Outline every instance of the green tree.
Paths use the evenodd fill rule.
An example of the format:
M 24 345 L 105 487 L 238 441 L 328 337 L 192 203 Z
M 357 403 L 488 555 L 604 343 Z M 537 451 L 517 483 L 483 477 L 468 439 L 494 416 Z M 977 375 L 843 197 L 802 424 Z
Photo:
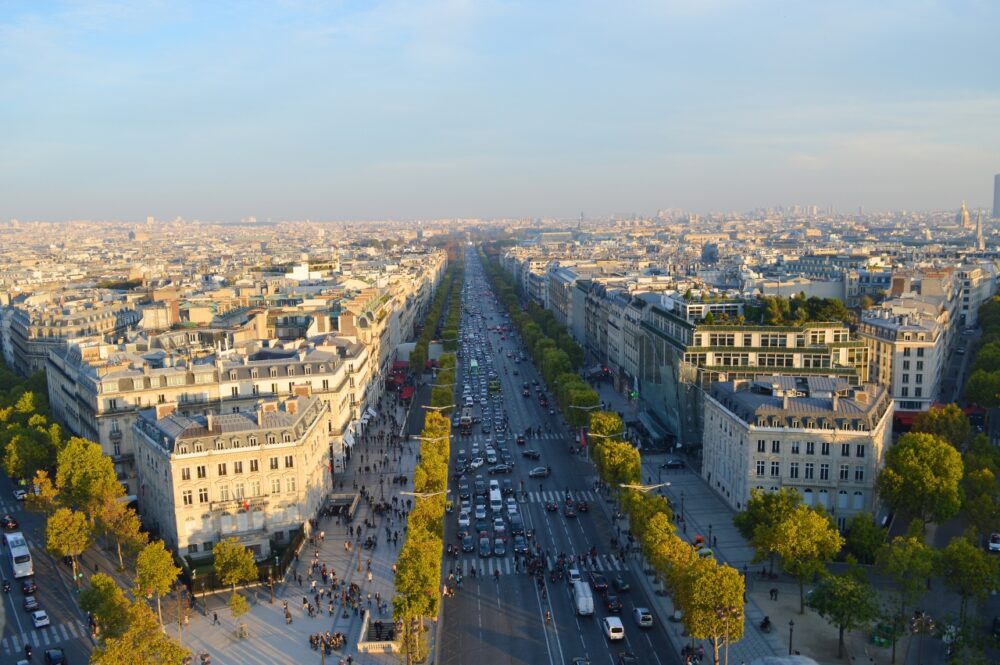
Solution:
M 953 538 L 937 557 L 938 572 L 947 587 L 958 594 L 961 598 L 960 618 L 964 624 L 969 599 L 982 602 L 989 592 L 997 586 L 997 561 L 968 539 L 963 537 Z
M 637 450 L 630 445 L 619 441 L 610 440 L 594 445 L 593 450 L 594 460 L 602 480 L 614 489 L 623 484 L 637 484 L 641 482 L 641 459 Z
M 918 433 L 905 434 L 887 451 L 885 465 L 877 480 L 877 489 L 883 500 L 896 512 L 928 522 L 943 522 L 957 514 L 961 505 L 960 483 L 963 475 L 963 463 L 958 451 L 944 440 L 932 434 Z
M 768 539 L 774 526 L 789 516 L 797 506 L 801 504 L 801 497 L 794 488 L 783 488 L 776 492 L 765 492 L 755 489 L 751 490 L 751 496 L 744 510 L 733 516 L 733 522 L 739 532 L 756 550 L 754 561 L 758 562 L 763 560 L 765 556 L 769 557 L 771 573 L 774 569 L 774 551 L 771 543 Z
M 232 586 L 232 590 L 235 594 L 237 584 L 253 581 L 257 576 L 257 569 L 252 552 L 235 538 L 227 538 L 217 543 L 213 548 L 214 564 L 215 571 L 222 583 Z
M 85 611 L 93 614 L 100 630 L 99 636 L 102 641 L 120 637 L 128 629 L 128 620 L 129 602 L 123 591 L 111 577 L 103 573 L 96 573 L 90 579 L 89 586 L 80 591 L 80 607 Z
M 139 554 L 136 561 L 136 573 L 135 592 L 137 596 L 143 595 L 148 596 L 155 595 L 156 599 L 158 620 L 163 624 L 162 618 L 161 599 L 163 595 L 168 594 L 181 571 L 174 563 L 171 553 L 165 548 L 162 540 L 156 540 L 145 546 Z
M 600 396 L 592 389 L 587 387 L 583 390 L 571 390 L 568 395 L 569 401 L 565 414 L 567 422 L 571 427 L 577 428 L 584 427 L 589 421 L 589 413 L 599 408 L 600 402 Z
M 190 653 L 163 631 L 149 606 L 142 600 L 131 603 L 128 612 L 127 629 L 121 636 L 105 640 L 95 649 L 91 659 L 92 665 L 147 665 L 152 662 L 161 665 L 180 665 Z
M 687 568 L 685 588 L 688 592 L 681 596 L 675 596 L 682 611 L 682 623 L 693 638 L 710 640 L 713 648 L 713 663 L 718 665 L 720 661 L 720 647 L 742 639 L 744 623 L 744 580 L 739 571 L 725 564 L 720 565 L 713 557 L 696 557 Z
M 36 490 L 27 494 L 26 501 L 26 507 L 30 510 L 38 512 L 43 512 L 50 515 L 59 507 L 59 493 L 49 477 L 47 471 L 43 470 L 36 471 L 33 481 L 33 485 Z
M 952 403 L 941 407 L 932 407 L 929 411 L 919 414 L 915 419 L 911 431 L 917 433 L 925 433 L 935 435 L 948 442 L 958 450 L 963 451 L 972 439 L 972 426 L 964 411 L 956 404 Z
M 975 370 L 971 374 L 965 384 L 964 393 L 966 399 L 970 402 L 983 407 L 994 408 L 1000 405 L 1000 371 L 989 372 L 982 370 Z
M 56 454 L 46 431 L 29 428 L 18 430 L 7 444 L 4 450 L 4 469 L 10 478 L 32 478 L 36 472 L 51 466 Z
M 118 480 L 111 457 L 105 456 L 99 444 L 77 437 L 72 437 L 57 456 L 57 466 L 56 483 L 60 490 L 60 495 L 63 505 L 80 509 L 93 520 L 102 505 L 120 498 L 124 496 L 124 489 Z
M 113 501 L 102 506 L 98 515 L 97 523 L 100 533 L 114 541 L 119 561 L 119 570 L 125 570 L 124 552 L 134 553 L 148 541 L 148 535 L 141 530 L 141 523 L 136 511 L 119 501 Z
M 774 551 L 780 558 L 784 569 L 798 581 L 800 589 L 800 613 L 805 613 L 804 584 L 814 576 L 825 572 L 825 564 L 833 559 L 843 546 L 843 539 L 827 515 L 803 505 L 797 505 L 787 517 L 772 528 L 771 540 Z
M 812 608 L 838 628 L 839 632 L 838 651 L 838 658 L 844 658 L 844 632 L 866 628 L 877 617 L 879 610 L 875 592 L 862 575 L 825 576 L 813 591 L 809 603 Z
M 73 511 L 67 508 L 60 508 L 49 518 L 46 529 L 46 536 L 47 550 L 56 557 L 70 557 L 71 561 L 74 580 L 79 587 L 79 578 L 77 572 L 77 557 L 85 551 L 91 543 L 92 529 L 86 517 L 82 512 Z
M 936 565 L 936 556 L 934 551 L 927 547 L 919 535 L 919 529 L 914 533 L 904 536 L 898 536 L 879 550 L 876 559 L 877 566 L 880 572 L 890 578 L 893 582 L 896 607 L 894 622 L 896 629 L 902 628 L 908 605 L 915 603 L 923 594 Z M 898 630 L 894 630 L 892 653 L 892 662 L 895 662 L 896 642 L 895 636 Z
M 1000 526 L 1000 489 L 993 471 L 988 468 L 979 468 L 967 471 L 962 483 L 963 495 L 963 512 L 970 525 L 980 537 L 997 530 Z
M 240 618 L 250 611 L 249 605 L 247 601 L 242 595 L 234 590 L 227 605 L 237 625 L 237 636 L 241 637 L 244 635 Z
M 846 545 L 846 550 L 861 563 L 870 564 L 874 563 L 878 550 L 885 542 L 885 533 L 876 523 L 873 517 L 867 513 L 857 513 L 848 523 L 845 535 Z

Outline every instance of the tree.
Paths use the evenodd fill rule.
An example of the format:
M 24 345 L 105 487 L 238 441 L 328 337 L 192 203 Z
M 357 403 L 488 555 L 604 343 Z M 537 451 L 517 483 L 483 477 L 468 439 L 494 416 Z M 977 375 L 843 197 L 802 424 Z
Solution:
M 967 520 L 978 535 L 982 536 L 1000 528 L 1000 489 L 993 471 L 987 468 L 968 470 L 962 484 L 963 494 L 963 511 Z
M 615 488 L 622 484 L 636 484 L 641 482 L 641 459 L 638 451 L 630 445 L 620 441 L 608 440 L 608 441 L 594 445 L 594 456 L 602 481 Z
M 961 505 L 960 483 L 963 475 L 963 464 L 959 452 L 944 440 L 932 434 L 920 433 L 909 433 L 904 435 L 887 451 L 885 465 L 877 480 L 877 489 L 883 500 L 896 512 L 928 522 L 942 522 L 957 514 Z
M 919 414 L 915 419 L 911 432 L 933 434 L 948 442 L 958 450 L 963 451 L 972 439 L 972 426 L 964 411 L 956 404 L 952 403 L 941 407 L 932 407 L 929 411 Z
M 48 520 L 46 531 L 47 550 L 56 557 L 70 557 L 71 561 L 74 581 L 79 585 L 79 579 L 77 573 L 77 557 L 85 551 L 91 543 L 92 529 L 84 513 L 60 507 Z
M 733 522 L 739 532 L 756 550 L 754 562 L 762 561 L 765 555 L 770 558 L 770 567 L 773 574 L 774 563 L 773 548 L 767 539 L 772 528 L 787 517 L 801 502 L 801 497 L 794 488 L 783 488 L 776 492 L 765 492 L 755 489 L 751 490 L 751 496 L 744 510 L 733 517 Z
M 964 622 L 969 600 L 982 601 L 995 586 L 998 570 L 997 561 L 965 537 L 958 537 L 951 540 L 947 546 L 941 551 L 937 559 L 938 572 L 947 587 L 958 594 L 961 598 L 960 619 Z
M 50 479 L 47 471 L 40 470 L 34 475 L 33 484 L 35 491 L 28 493 L 26 499 L 26 507 L 30 510 L 39 512 L 43 512 L 50 515 L 59 507 L 59 492 Z
M 119 501 L 114 501 L 102 506 L 98 516 L 97 523 L 100 533 L 114 540 L 119 560 L 119 570 L 125 570 L 124 553 L 127 549 L 132 554 L 148 541 L 148 535 L 141 530 L 141 523 L 136 511 Z
M 784 570 L 798 580 L 800 589 L 800 613 L 805 613 L 804 584 L 815 575 L 825 572 L 825 563 L 831 561 L 837 554 L 843 545 L 843 539 L 827 515 L 803 505 L 797 505 L 789 515 L 771 529 L 770 541 L 774 551 L 780 557 Z
M 744 626 L 743 597 L 745 589 L 743 576 L 736 569 L 724 564 L 720 565 L 713 557 L 696 557 L 691 565 L 687 567 L 685 588 L 687 592 L 681 596 L 674 595 L 682 611 L 682 621 L 689 634 L 697 639 L 707 639 L 712 643 L 714 664 L 718 665 L 720 646 L 742 639 Z
M 596 410 L 589 413 L 589 435 L 598 437 L 602 442 L 614 438 L 620 439 L 624 433 L 624 425 L 620 417 L 617 413 L 610 411 Z
M 111 577 L 103 573 L 96 573 L 90 579 L 89 586 L 80 592 L 80 603 L 81 609 L 94 615 L 96 622 L 100 629 L 100 637 L 102 641 L 119 637 L 128 629 L 128 622 L 129 602 L 123 591 Z
M 241 628 L 240 618 L 250 611 L 249 605 L 247 601 L 242 595 L 234 590 L 229 601 L 228 606 L 233 617 L 237 624 L 237 635 L 242 637 L 244 634 Z
M 10 478 L 32 478 L 36 472 L 50 466 L 54 458 L 55 452 L 50 439 L 46 431 L 32 428 L 22 428 L 10 439 L 4 450 L 4 469 Z
M 80 509 L 90 517 L 92 523 L 101 506 L 124 496 L 124 489 L 118 480 L 111 457 L 105 456 L 99 444 L 77 437 L 72 437 L 58 454 L 56 483 L 60 490 L 60 494 L 63 505 Z
M 232 591 L 236 592 L 236 585 L 253 580 L 257 577 L 257 568 L 253 555 L 250 550 L 233 537 L 225 539 L 217 543 L 213 548 L 214 564 L 215 571 L 219 578 L 224 584 L 231 585 Z
M 162 540 L 157 540 L 145 546 L 138 556 L 136 562 L 136 596 L 144 596 L 155 595 L 157 604 L 157 615 L 161 625 L 163 625 L 161 603 L 161 597 L 169 593 L 180 572 L 180 568 L 174 565 L 173 557 L 165 548 Z
M 892 580 L 895 588 L 895 599 L 898 607 L 894 621 L 894 628 L 898 629 L 902 628 L 907 606 L 916 602 L 926 590 L 925 580 L 929 580 L 935 567 L 935 552 L 928 547 L 918 535 L 919 529 L 914 533 L 894 538 L 891 543 L 882 547 L 877 554 L 876 561 L 878 569 Z M 895 636 L 898 630 L 894 630 L 892 661 L 895 662 Z
M 970 375 L 965 385 L 964 392 L 966 399 L 970 402 L 983 407 L 992 408 L 1000 406 L 1000 371 L 988 372 L 984 370 L 975 370 Z
M 160 627 L 153 612 L 143 600 L 137 600 L 131 604 L 128 610 L 127 630 L 119 637 L 107 639 L 95 649 L 91 659 L 92 665 L 146 665 L 150 663 L 165 665 L 182 665 L 189 652 L 167 635 Z
M 875 522 L 874 518 L 869 513 L 858 513 L 848 523 L 846 533 L 846 550 L 861 563 L 868 564 L 874 563 L 878 550 L 884 544 L 885 533 Z
M 846 631 L 865 628 L 877 617 L 879 609 L 874 591 L 862 575 L 825 576 L 813 591 L 809 603 L 818 613 L 837 627 L 839 631 L 838 658 L 844 658 L 844 636 Z
M 568 394 L 568 407 L 565 414 L 567 421 L 570 426 L 575 428 L 584 427 L 589 421 L 589 412 L 599 408 L 600 398 L 596 391 L 588 387 L 578 390 L 570 390 Z

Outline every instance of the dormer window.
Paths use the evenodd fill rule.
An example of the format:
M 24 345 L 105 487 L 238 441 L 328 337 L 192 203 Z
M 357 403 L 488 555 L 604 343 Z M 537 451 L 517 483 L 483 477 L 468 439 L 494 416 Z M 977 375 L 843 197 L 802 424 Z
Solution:
M 312 373 L 312 368 L 309 364 L 304 367 L 304 374 L 309 375 L 313 374 Z
M 270 434 L 267 437 L 267 442 L 270 446 L 271 445 L 275 444 L 277 440 L 275 436 L 276 435 Z
M 220 450 L 224 449 L 224 444 L 223 440 L 220 439 L 216 439 L 214 443 L 215 447 L 216 450 Z
M 255 379 L 259 378 L 258 374 L 259 374 L 257 369 L 251 369 L 250 373 L 251 379 Z
M 234 370 L 229 372 L 229 378 L 232 382 L 233 381 L 237 380 L 237 372 Z
M 248 445 L 251 446 L 256 446 L 258 445 L 258 441 L 256 437 L 257 436 L 252 436 L 252 435 L 248 437 Z
M 187 446 L 182 446 L 178 447 L 178 454 L 187 454 L 188 450 Z
M 288 432 L 284 432 L 282 436 L 284 442 L 291 442 L 292 440 L 292 435 Z
M 196 453 L 201 452 L 203 452 L 203 446 L 201 443 L 198 443 L 194 444 L 194 450 Z
M 270 371 L 270 375 L 273 379 L 273 377 L 277 377 L 277 368 L 271 366 Z
M 295 373 L 295 369 L 292 365 L 287 368 L 287 375 L 290 376 L 294 376 L 296 372 Z

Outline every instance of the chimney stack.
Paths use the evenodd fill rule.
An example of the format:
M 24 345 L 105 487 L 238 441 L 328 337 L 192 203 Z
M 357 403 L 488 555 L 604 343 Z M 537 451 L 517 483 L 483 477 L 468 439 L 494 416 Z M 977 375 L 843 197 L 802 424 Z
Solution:
M 156 419 L 159 420 L 167 417 L 176 412 L 176 403 L 164 403 L 162 404 L 157 404 L 155 410 Z
M 214 413 L 210 410 L 207 415 L 207 428 L 210 432 L 214 432 Z

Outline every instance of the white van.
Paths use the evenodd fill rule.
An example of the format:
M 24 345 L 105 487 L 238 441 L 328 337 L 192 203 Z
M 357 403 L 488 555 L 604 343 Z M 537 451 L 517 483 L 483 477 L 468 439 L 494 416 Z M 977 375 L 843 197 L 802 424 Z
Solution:
M 607 616 L 602 621 L 602 626 L 607 638 L 611 641 L 619 641 L 623 639 L 625 634 L 623 625 L 619 617 L 613 616 Z
M 594 615 L 594 602 L 593 595 L 589 586 L 585 583 L 581 581 L 573 582 L 573 595 L 577 614 L 583 616 Z
M 500 490 L 495 489 L 490 491 L 490 508 L 494 515 L 500 514 L 503 510 L 503 504 Z

